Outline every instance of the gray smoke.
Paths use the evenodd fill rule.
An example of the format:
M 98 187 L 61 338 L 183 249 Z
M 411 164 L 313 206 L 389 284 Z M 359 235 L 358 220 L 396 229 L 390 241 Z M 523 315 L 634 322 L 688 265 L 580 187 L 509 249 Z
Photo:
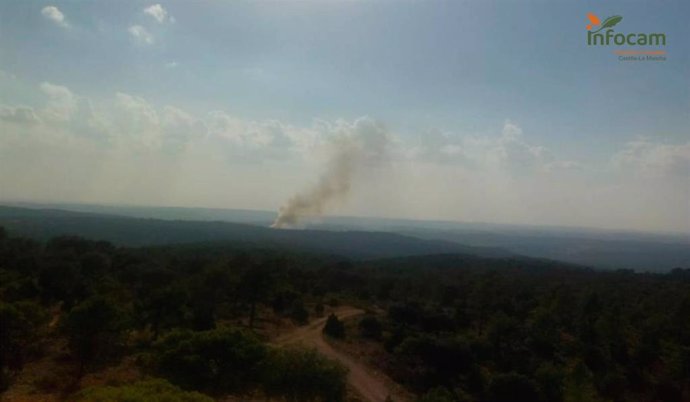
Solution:
M 361 170 L 367 169 L 379 162 L 383 157 L 389 141 L 389 137 L 383 125 L 366 118 L 356 120 L 354 124 L 339 129 L 332 143 L 332 155 L 324 173 L 313 187 L 292 197 L 280 208 L 278 216 L 270 227 L 277 228 L 286 228 L 293 227 L 299 223 L 302 218 L 307 217 L 320 216 L 335 203 L 344 201 L 351 190 L 353 182 Z

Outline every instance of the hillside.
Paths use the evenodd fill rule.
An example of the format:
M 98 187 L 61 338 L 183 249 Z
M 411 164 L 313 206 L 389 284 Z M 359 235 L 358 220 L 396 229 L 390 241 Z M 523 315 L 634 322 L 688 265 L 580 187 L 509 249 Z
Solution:
M 340 255 L 355 258 L 377 258 L 449 253 L 459 253 L 486 256 L 506 256 L 511 254 L 502 250 L 488 247 L 469 247 L 445 240 L 427 240 L 393 233 L 362 231 L 284 230 L 239 223 L 151 219 L 125 217 L 116 215 L 81 213 L 55 209 L 36 209 L 9 207 L 0 207 L 0 226 L 4 226 L 11 233 L 42 240 L 61 235 L 76 235 L 93 239 L 104 240 L 123 246 L 147 246 L 188 243 L 233 242 L 287 248 L 306 251 Z
M 4 401 L 151 401 L 157 398 L 171 402 L 252 401 L 385 402 L 454 402 L 458 400 L 481 402 L 653 401 L 684 402 L 690 395 L 688 377 L 690 269 L 665 274 L 641 274 L 628 271 L 600 271 L 574 267 L 564 263 L 520 257 L 492 258 L 453 254 L 358 260 L 278 249 L 209 243 L 133 248 L 112 246 L 106 242 L 70 237 L 55 238 L 42 243 L 0 232 L 0 351 L 0 398 Z M 50 213 L 13 211 L 15 225 Z M 68 214 L 51 212 L 54 217 L 75 219 Z
M 500 249 L 512 254 L 562 261 L 602 269 L 629 269 L 652 272 L 668 272 L 674 268 L 690 266 L 690 236 L 682 233 L 653 233 L 636 231 L 612 230 L 572 227 L 515 225 L 468 222 L 437 221 L 363 217 L 329 216 L 303 223 L 303 228 L 319 232 L 381 232 L 398 234 L 424 240 L 448 242 L 472 248 L 463 252 L 485 254 L 488 248 L 489 255 Z M 223 222 L 253 225 L 265 229 L 276 217 L 275 211 L 199 208 L 77 204 L 5 202 L 7 206 L 36 210 L 52 210 L 60 215 L 75 212 L 109 216 L 194 222 Z M 397 254 L 384 254 L 380 256 L 393 256 Z

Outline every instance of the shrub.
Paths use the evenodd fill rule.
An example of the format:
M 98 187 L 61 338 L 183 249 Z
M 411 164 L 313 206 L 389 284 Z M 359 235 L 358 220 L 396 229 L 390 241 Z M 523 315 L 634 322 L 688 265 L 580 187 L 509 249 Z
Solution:
M 215 393 L 236 391 L 246 389 L 258 381 L 258 365 L 266 355 L 265 346 L 253 335 L 234 329 L 216 329 L 202 332 L 183 331 L 179 330 L 169 334 L 156 343 L 152 361 L 155 369 L 163 376 L 173 383 L 187 389 L 195 389 Z
M 492 380 L 489 387 L 490 402 L 513 402 L 517 400 L 532 401 L 538 401 L 540 396 L 533 382 L 525 376 L 515 373 L 510 373 L 506 374 L 497 374 Z
M 130 402 L 213 402 L 213 399 L 197 392 L 186 392 L 164 380 L 160 379 L 154 379 L 121 386 L 105 386 L 88 388 L 75 395 L 75 402 L 119 402 L 123 401 Z
M 543 398 L 548 401 L 563 401 L 564 376 L 564 370 L 549 363 L 543 363 L 537 370 L 534 377 L 541 391 Z
M 331 313 L 328 318 L 326 323 L 323 329 L 323 333 L 334 338 L 341 339 L 345 338 L 345 327 L 342 321 L 339 320 L 335 314 Z
M 73 373 L 71 371 L 69 367 L 63 367 L 56 370 L 53 370 L 37 376 L 32 382 L 33 387 L 37 390 L 44 393 L 52 393 L 57 394 L 74 385 Z
M 149 326 L 153 333 L 153 340 L 157 339 L 162 330 L 180 326 L 184 326 L 188 313 L 187 307 L 188 295 L 183 289 L 175 287 L 166 287 L 151 291 L 141 297 L 137 302 L 135 306 L 135 312 L 140 326 L 143 327 Z
M 324 313 L 325 308 L 323 303 L 322 302 L 318 302 L 320 303 L 317 303 L 314 309 L 314 311 L 317 317 L 322 317 Z
M 22 369 L 28 347 L 38 338 L 38 328 L 45 322 L 47 318 L 43 310 L 38 304 L 32 302 L 0 303 L 0 375 L 6 378 L 8 374 L 4 370 L 18 371 Z
M 382 331 L 382 326 L 380 322 L 376 317 L 372 316 L 366 316 L 359 321 L 359 326 L 360 335 L 364 337 L 377 340 L 381 339 Z
M 303 325 L 308 324 L 309 314 L 304 305 L 301 301 L 296 301 L 293 305 L 290 313 L 290 317 L 296 324 Z
M 407 384 L 414 390 L 421 391 L 440 386 L 449 386 L 459 375 L 470 376 L 479 369 L 475 362 L 471 348 L 467 341 L 461 338 L 451 338 L 424 335 L 405 338 L 395 350 L 394 355 L 397 369 L 395 377 Z
M 338 402 L 343 400 L 346 388 L 346 378 L 347 370 L 336 362 L 320 356 L 316 351 L 308 349 L 289 349 L 285 350 L 274 350 L 266 360 L 263 366 L 264 389 L 269 396 L 281 396 L 290 401 L 309 401 Z
M 431 390 L 427 392 L 421 397 L 416 402 L 455 402 L 455 398 L 453 396 L 448 390 L 444 388 L 439 387 Z
M 285 289 L 276 292 L 271 301 L 271 305 L 273 310 L 276 314 L 282 314 L 298 299 L 300 295 L 294 291 L 289 289 Z
M 123 316 L 121 312 L 113 302 L 101 297 L 94 297 L 75 306 L 68 314 L 63 325 L 63 329 L 68 337 L 70 349 L 80 364 L 79 375 L 83 374 L 83 370 L 87 364 L 101 361 L 113 356 L 120 346 L 120 337 L 123 326 Z

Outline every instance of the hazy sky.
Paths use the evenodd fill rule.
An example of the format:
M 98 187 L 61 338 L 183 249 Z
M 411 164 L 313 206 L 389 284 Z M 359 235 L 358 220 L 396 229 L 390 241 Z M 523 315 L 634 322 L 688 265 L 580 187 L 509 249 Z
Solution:
M 350 193 L 326 212 L 338 214 L 690 232 L 690 3 L 686 1 L 392 1 L 115 1 L 42 1 L 0 0 L 0 199 L 264 209 L 277 209 L 296 193 L 318 182 L 328 161 L 334 138 L 386 138 L 385 150 L 358 161 Z M 666 33 L 666 61 L 619 61 L 612 51 L 629 47 L 587 47 L 586 13 L 624 16 L 617 33 Z

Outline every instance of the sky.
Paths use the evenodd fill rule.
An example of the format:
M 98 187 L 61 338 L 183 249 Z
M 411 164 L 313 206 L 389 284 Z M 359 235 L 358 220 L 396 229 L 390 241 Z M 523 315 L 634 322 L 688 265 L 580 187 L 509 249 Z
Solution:
M 343 138 L 354 140 L 361 156 L 351 166 L 346 190 L 317 209 L 324 214 L 586 227 L 690 233 L 690 26 L 690 3 L 684 0 L 656 1 L 381 1 L 66 1 L 0 0 L 0 200 L 256 209 L 275 210 L 322 182 Z M 633 46 L 587 46 L 587 12 L 602 17 L 622 15 L 616 33 L 665 33 L 668 42 L 661 48 Z M 665 50 L 664 61 L 622 61 L 614 50 Z M 369 138 L 383 139 L 372 153 Z

